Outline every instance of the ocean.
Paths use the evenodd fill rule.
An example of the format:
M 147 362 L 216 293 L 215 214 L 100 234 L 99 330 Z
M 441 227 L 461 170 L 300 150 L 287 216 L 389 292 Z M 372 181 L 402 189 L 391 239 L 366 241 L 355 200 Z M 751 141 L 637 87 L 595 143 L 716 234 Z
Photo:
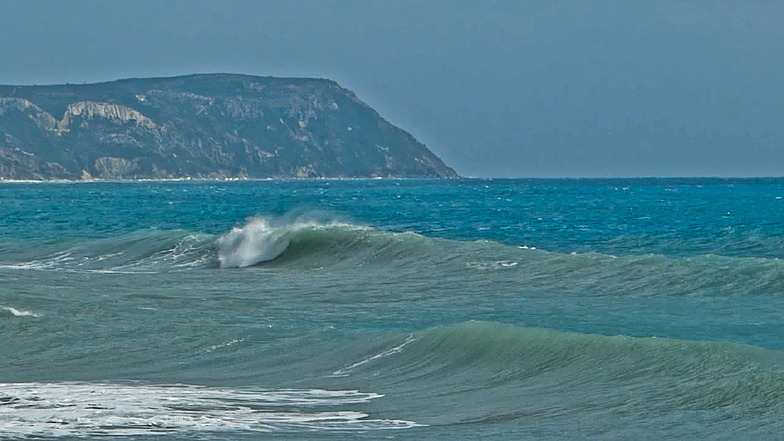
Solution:
M 544 440 L 579 439 L 784 439 L 784 198 L 784 179 L 652 179 L 456 180 L 305 180 L 101 183 L 0 183 L 0 439 L 246 440 L 267 439 L 521 439 Z

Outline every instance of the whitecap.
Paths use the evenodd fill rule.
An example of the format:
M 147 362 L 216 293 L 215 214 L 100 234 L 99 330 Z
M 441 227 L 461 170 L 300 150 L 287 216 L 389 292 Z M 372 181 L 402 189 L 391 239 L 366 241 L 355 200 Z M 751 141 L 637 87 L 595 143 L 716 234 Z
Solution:
M 227 268 L 246 267 L 277 258 L 288 247 L 290 239 L 287 229 L 273 227 L 268 220 L 263 218 L 255 218 L 242 227 L 232 228 L 230 232 L 218 239 L 218 256 L 221 267 Z
M 215 351 L 215 350 L 227 347 L 240 343 L 244 342 L 245 340 L 244 338 L 240 338 L 238 339 L 234 339 L 223 343 L 210 346 L 209 348 L 204 351 L 208 353 Z
M 244 226 L 232 228 L 229 232 L 218 239 L 218 260 L 222 268 L 241 268 L 251 266 L 276 259 L 288 248 L 292 235 L 299 231 L 306 230 L 316 230 L 328 228 L 348 228 L 354 230 L 363 230 L 367 228 L 339 222 L 323 222 L 307 219 L 297 219 L 289 222 L 265 217 L 256 217 L 249 220 Z
M 27 311 L 17 309 L 12 307 L 4 306 L 0 306 L 0 310 L 3 310 L 8 312 L 12 315 L 18 317 L 30 316 L 31 317 L 39 317 L 39 315 L 35 313 Z
M 467 262 L 466 266 L 473 269 L 482 270 L 492 270 L 507 269 L 517 267 L 519 264 L 519 262 L 507 260 L 500 260 L 502 261 L 486 262 Z

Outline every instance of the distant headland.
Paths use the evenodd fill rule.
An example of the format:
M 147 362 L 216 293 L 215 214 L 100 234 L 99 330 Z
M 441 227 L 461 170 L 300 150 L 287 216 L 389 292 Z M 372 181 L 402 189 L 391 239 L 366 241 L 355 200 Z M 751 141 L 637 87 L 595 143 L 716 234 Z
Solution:
M 87 180 L 322 178 L 455 178 L 458 174 L 410 134 L 388 122 L 351 92 L 326 79 L 260 77 L 234 74 L 200 74 L 168 78 L 128 79 L 96 84 L 36 86 L 0 86 L 0 180 Z

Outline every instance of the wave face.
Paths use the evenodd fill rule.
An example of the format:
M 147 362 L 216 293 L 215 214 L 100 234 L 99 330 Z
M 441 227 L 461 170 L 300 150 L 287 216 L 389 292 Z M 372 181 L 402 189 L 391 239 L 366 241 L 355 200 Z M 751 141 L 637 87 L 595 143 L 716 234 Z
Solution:
M 355 335 L 336 338 L 334 331 L 321 331 L 295 341 L 278 342 L 270 351 L 285 349 L 289 354 L 286 366 L 258 363 L 255 374 L 269 379 L 300 372 L 299 387 L 272 389 L 244 386 L 207 386 L 129 382 L 0 383 L 0 432 L 5 438 L 97 436 L 106 437 L 167 435 L 192 437 L 256 437 L 266 433 L 297 439 L 307 433 L 338 434 L 338 438 L 373 432 L 382 437 L 395 436 L 377 431 L 403 430 L 426 435 L 433 427 L 435 440 L 449 426 L 458 434 L 469 434 L 471 427 L 491 428 L 518 436 L 557 439 L 567 433 L 600 438 L 633 437 L 666 434 L 681 438 L 710 434 L 739 438 L 775 439 L 784 429 L 784 355 L 780 352 L 730 343 L 580 334 L 486 322 L 471 322 L 408 333 L 389 333 L 369 339 Z M 234 363 L 259 350 L 240 342 L 211 348 L 211 353 L 234 356 Z M 330 386 L 324 389 L 310 386 L 316 383 Z
M 578 181 L 302 181 L 37 185 L 0 183 L 0 439 L 8 439 L 286 439 L 647 439 L 779 439 L 784 427 L 784 270 L 781 207 L 784 181 L 660 180 Z
M 111 238 L 37 242 L 28 240 L 22 241 L 5 241 L 1 245 L 3 252 L 0 256 L 0 269 L 17 270 L 100 272 L 156 272 L 164 270 L 213 267 L 217 265 L 215 239 L 213 235 L 202 233 L 194 233 L 182 230 L 163 231 L 159 230 L 141 230 Z
M 736 434 L 750 431 L 769 436 L 784 430 L 784 422 L 778 420 L 784 409 L 784 353 L 730 343 L 577 334 L 538 328 L 524 328 L 492 322 L 470 322 L 397 337 L 372 350 L 359 361 L 338 370 L 333 374 L 384 385 L 403 395 L 421 391 L 450 399 L 436 406 L 437 398 L 416 404 L 409 411 L 426 424 L 459 424 L 515 421 L 523 425 L 559 426 L 575 430 L 579 420 L 586 435 L 612 438 L 655 433 L 668 426 L 689 423 L 694 425 L 679 435 L 696 434 L 713 425 L 726 427 Z M 626 420 L 633 428 L 618 425 L 618 420 Z
M 290 220 L 274 217 L 256 217 L 222 235 L 182 230 L 142 230 L 115 238 L 54 241 L 4 241 L 0 269 L 15 274 L 61 273 L 139 275 L 194 273 L 189 278 L 199 279 L 206 270 L 213 277 L 246 283 L 255 277 L 252 271 L 263 271 L 269 285 L 287 291 L 293 283 L 320 290 L 326 276 L 352 282 L 348 291 L 363 290 L 367 299 L 418 303 L 420 299 L 447 298 L 460 307 L 448 316 L 461 321 L 477 319 L 473 309 L 477 299 L 494 298 L 482 319 L 515 323 L 524 318 L 526 324 L 572 331 L 677 338 L 699 338 L 726 340 L 784 350 L 781 338 L 782 308 L 759 308 L 760 304 L 784 306 L 784 263 L 778 259 L 716 256 L 712 255 L 689 257 L 650 255 L 613 256 L 597 253 L 559 253 L 526 246 L 512 246 L 491 241 L 461 241 L 430 237 L 411 232 L 388 232 L 338 221 L 318 221 L 301 217 Z M 720 317 L 733 317 L 736 322 L 753 316 L 754 320 L 742 328 L 722 326 Z M 241 268 L 252 272 L 246 275 L 215 274 L 216 269 Z M 25 311 L 11 302 L 9 311 Z M 700 311 L 698 317 L 678 310 Z M 628 316 L 634 316 L 638 326 L 631 326 Z M 639 308 L 648 308 L 647 314 L 636 314 Z M 584 302 L 582 312 L 572 308 Z M 608 322 L 607 313 L 616 315 Z M 495 308 L 505 303 L 510 308 Z
M 711 255 L 687 257 L 648 254 L 616 256 L 592 252 L 564 254 L 525 246 L 512 246 L 491 241 L 460 241 L 429 237 L 411 232 L 389 232 L 343 222 L 306 220 L 287 221 L 273 217 L 255 217 L 223 234 L 175 230 L 142 230 L 112 238 L 98 239 L 73 239 L 61 241 L 0 240 L 0 269 L 13 270 L 108 272 L 159 272 L 252 267 L 301 269 L 332 268 L 369 270 L 430 271 L 434 276 L 465 277 L 474 280 L 490 275 L 498 280 L 518 282 L 528 288 L 578 290 L 584 295 L 628 295 L 644 297 L 669 296 L 711 297 L 748 294 L 779 297 L 784 279 L 784 263 L 778 259 L 735 257 Z

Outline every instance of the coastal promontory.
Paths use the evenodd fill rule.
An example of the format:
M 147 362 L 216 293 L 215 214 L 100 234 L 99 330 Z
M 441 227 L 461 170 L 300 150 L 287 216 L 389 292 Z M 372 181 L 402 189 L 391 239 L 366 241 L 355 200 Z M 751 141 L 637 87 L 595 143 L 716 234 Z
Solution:
M 117 180 L 203 178 L 207 179 L 244 178 L 363 178 L 367 177 L 444 178 L 457 177 L 456 172 L 407 132 L 391 124 L 347 89 L 330 80 L 322 79 L 262 77 L 232 74 L 200 74 L 168 78 L 130 79 L 95 84 L 36 86 L 0 86 L 0 179 L 7 180 Z

